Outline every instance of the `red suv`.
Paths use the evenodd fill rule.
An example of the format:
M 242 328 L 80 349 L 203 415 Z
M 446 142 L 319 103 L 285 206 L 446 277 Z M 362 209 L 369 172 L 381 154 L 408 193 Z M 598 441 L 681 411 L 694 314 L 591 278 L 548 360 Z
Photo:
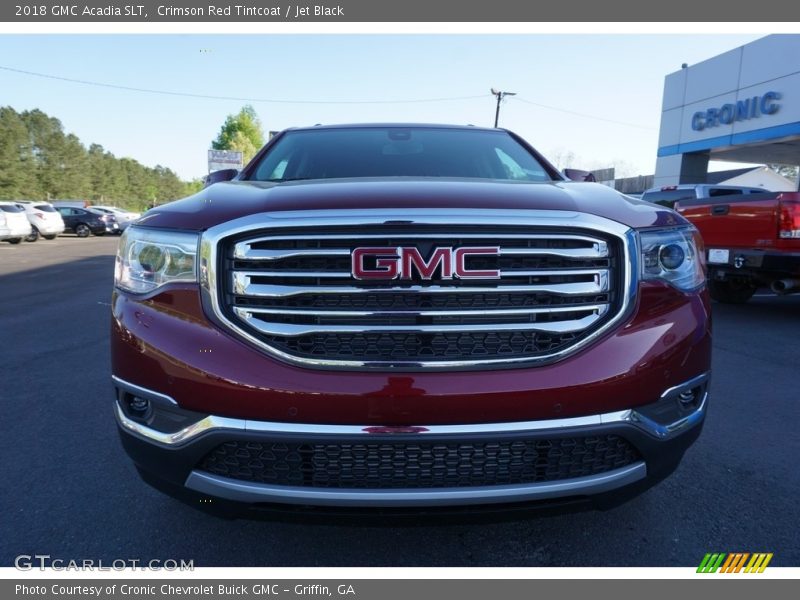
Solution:
M 116 415 L 124 447 L 147 482 L 203 508 L 306 509 L 415 512 L 470 507 L 505 509 L 588 501 L 605 507 L 642 490 L 671 473 L 701 429 L 707 407 L 711 341 L 702 244 L 695 228 L 674 211 L 626 197 L 600 184 L 570 182 L 522 139 L 506 130 L 426 125 L 361 125 L 290 129 L 274 137 L 242 171 L 212 174 L 210 186 L 194 196 L 153 209 L 122 235 L 116 266 L 111 343 Z

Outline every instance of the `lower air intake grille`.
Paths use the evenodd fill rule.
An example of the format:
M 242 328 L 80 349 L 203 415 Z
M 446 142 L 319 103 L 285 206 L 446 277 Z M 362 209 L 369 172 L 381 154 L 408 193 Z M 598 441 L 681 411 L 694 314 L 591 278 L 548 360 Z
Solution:
M 219 445 L 206 456 L 199 466 L 201 470 L 229 478 L 265 484 L 318 488 L 400 489 L 415 488 L 445 488 L 545 482 L 588 476 L 620 468 L 639 460 L 639 454 L 631 444 L 618 435 L 546 439 L 525 439 L 479 442 L 372 442 L 350 443 L 295 443 L 230 441 Z

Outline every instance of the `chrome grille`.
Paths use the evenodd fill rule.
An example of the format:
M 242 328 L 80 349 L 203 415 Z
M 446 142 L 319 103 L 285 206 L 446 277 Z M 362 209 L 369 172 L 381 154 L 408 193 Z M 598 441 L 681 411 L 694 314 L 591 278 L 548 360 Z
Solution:
M 206 274 L 211 304 L 224 323 L 264 349 L 287 360 L 315 366 L 349 368 L 391 367 L 408 368 L 451 368 L 513 364 L 553 359 L 577 348 L 619 316 L 627 302 L 627 249 L 624 235 L 601 228 L 555 226 L 547 222 L 470 222 L 459 213 L 462 221 L 446 219 L 436 223 L 377 219 L 373 223 L 300 219 L 295 223 L 271 222 L 208 238 L 212 275 Z M 438 247 L 497 246 L 497 255 L 467 257 L 469 270 L 499 270 L 499 278 L 473 279 L 440 278 L 441 268 L 427 281 L 417 273 L 409 280 L 356 280 L 351 274 L 352 250 L 362 246 L 393 248 L 414 246 L 425 260 Z

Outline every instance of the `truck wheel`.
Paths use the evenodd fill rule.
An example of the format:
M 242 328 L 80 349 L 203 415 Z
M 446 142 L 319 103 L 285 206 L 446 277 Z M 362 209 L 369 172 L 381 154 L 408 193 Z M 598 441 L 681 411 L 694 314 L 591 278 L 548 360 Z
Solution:
M 92 233 L 88 225 L 82 223 L 75 226 L 75 232 L 77 236 L 82 238 L 87 237 Z
M 756 290 L 756 286 L 748 280 L 737 280 L 717 281 L 711 280 L 708 285 L 711 298 L 721 303 L 732 304 L 741 304 L 745 303 L 752 297 Z

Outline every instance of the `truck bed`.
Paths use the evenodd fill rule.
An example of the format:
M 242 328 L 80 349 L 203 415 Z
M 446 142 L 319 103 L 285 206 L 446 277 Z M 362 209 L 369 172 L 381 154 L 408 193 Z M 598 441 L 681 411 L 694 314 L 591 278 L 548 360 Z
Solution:
M 785 251 L 800 251 L 800 238 L 784 238 L 779 235 L 782 207 L 791 204 L 800 204 L 800 192 L 778 192 L 761 195 L 740 195 L 679 201 L 674 208 L 698 228 L 707 248 L 754 249 Z

